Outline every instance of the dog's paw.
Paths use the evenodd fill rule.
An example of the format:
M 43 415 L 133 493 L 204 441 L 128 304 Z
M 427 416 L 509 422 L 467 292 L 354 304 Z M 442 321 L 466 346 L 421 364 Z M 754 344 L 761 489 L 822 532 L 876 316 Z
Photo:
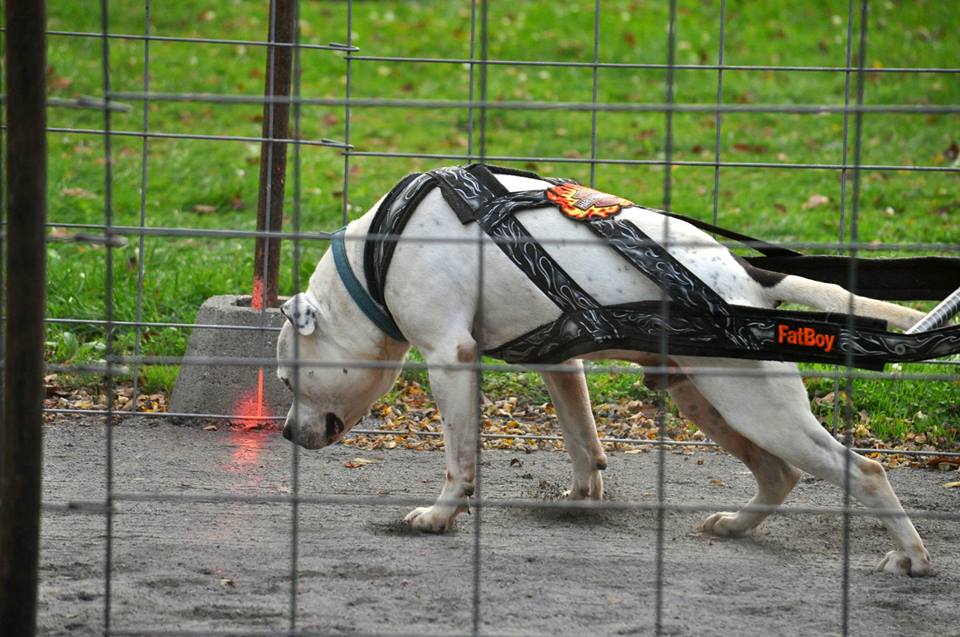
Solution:
M 587 478 L 581 482 L 575 476 L 571 489 L 564 491 L 562 495 L 562 499 L 573 500 L 602 500 L 604 491 L 602 474 L 600 470 L 594 470 L 589 473 Z
M 935 575 L 926 549 L 922 549 L 922 554 L 913 558 L 903 551 L 894 550 L 887 553 L 878 565 L 876 570 L 897 575 L 907 575 L 915 577 L 922 577 Z
M 413 510 L 405 516 L 404 521 L 416 530 L 423 532 L 434 533 L 443 533 L 452 528 L 453 522 L 456 516 L 456 510 L 449 507 L 439 507 L 435 505 L 428 507 L 419 507 Z
M 743 535 L 749 528 L 744 528 L 741 517 L 738 513 L 728 512 L 718 512 L 708 517 L 700 524 L 699 531 L 721 537 L 738 537 Z

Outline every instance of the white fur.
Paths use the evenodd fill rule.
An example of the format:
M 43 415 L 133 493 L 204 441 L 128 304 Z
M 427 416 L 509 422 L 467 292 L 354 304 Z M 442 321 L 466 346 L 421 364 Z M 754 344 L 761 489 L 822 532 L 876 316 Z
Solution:
M 427 195 L 409 221 L 386 278 L 385 299 L 408 343 L 418 348 L 428 363 L 431 385 L 443 416 L 447 480 L 434 506 L 415 509 L 406 518 L 416 529 L 438 532 L 449 529 L 473 490 L 478 409 L 476 375 L 465 363 L 476 362 L 478 342 L 489 350 L 559 316 L 559 309 L 474 224 L 462 225 L 436 190 Z M 671 375 L 669 390 L 683 412 L 723 446 L 744 461 L 758 479 L 758 493 L 750 504 L 780 505 L 803 471 L 842 486 L 849 465 L 851 494 L 868 507 L 903 512 L 880 464 L 847 450 L 825 431 L 811 412 L 796 364 L 743 360 L 673 356 L 679 374 Z M 409 346 L 393 341 L 374 326 L 347 297 L 328 252 L 319 262 L 308 290 L 319 306 L 315 333 L 298 335 L 285 325 L 279 344 L 280 376 L 289 379 L 294 338 L 300 338 L 300 408 L 291 411 L 284 431 L 293 441 L 314 449 L 336 441 L 323 430 L 325 414 L 337 414 L 349 430 L 393 382 L 396 370 L 350 368 L 349 374 L 335 367 L 310 368 L 309 361 L 341 361 L 345 371 L 353 361 L 402 361 Z M 923 315 L 902 306 L 853 296 L 841 288 L 790 275 L 768 289 L 754 281 L 728 250 L 689 223 L 632 207 L 620 213 L 651 237 L 730 303 L 772 308 L 779 301 L 796 302 L 821 310 L 855 312 L 884 319 L 903 329 Z M 585 290 L 603 304 L 660 299 L 661 291 L 581 224 L 570 222 L 550 206 L 518 213 L 518 218 Z M 602 499 L 603 485 L 600 472 L 607 464 L 598 438 L 580 361 L 570 361 L 569 370 L 543 373 L 573 464 L 572 498 Z M 884 570 L 914 575 L 931 574 L 930 561 L 919 535 L 906 515 L 882 516 L 897 547 L 879 565 Z M 702 530 L 718 535 L 740 535 L 759 524 L 768 513 L 758 511 L 718 512 L 703 521 Z M 347 226 L 347 256 L 362 281 L 362 239 L 372 220 L 372 210 Z M 654 352 L 606 351 L 584 357 L 595 359 L 619 358 L 656 367 L 660 358 Z M 512 192 L 549 186 L 545 181 L 502 175 L 500 179 Z

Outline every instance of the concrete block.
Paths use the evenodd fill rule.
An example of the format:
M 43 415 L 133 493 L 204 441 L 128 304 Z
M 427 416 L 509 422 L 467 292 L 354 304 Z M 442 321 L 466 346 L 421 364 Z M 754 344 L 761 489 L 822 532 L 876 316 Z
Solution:
M 184 363 L 181 367 L 171 398 L 169 411 L 179 413 L 235 416 L 238 421 L 250 422 L 249 418 L 259 414 L 264 417 L 285 416 L 292 402 L 292 393 L 276 378 L 276 363 L 262 367 L 262 400 L 259 400 L 261 368 L 253 364 L 232 365 L 220 364 L 194 364 Z M 259 310 L 251 309 L 249 296 L 222 295 L 209 298 L 201 305 L 185 356 L 189 359 L 210 357 L 243 359 L 256 358 L 275 359 L 278 330 L 285 319 L 277 308 L 268 309 L 264 318 Z M 282 426 L 282 421 L 271 421 L 277 426 Z

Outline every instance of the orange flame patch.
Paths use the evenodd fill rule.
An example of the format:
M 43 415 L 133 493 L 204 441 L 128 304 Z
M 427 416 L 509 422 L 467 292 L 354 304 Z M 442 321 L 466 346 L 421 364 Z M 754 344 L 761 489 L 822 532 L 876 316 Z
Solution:
M 579 220 L 611 217 L 619 213 L 622 208 L 634 206 L 632 201 L 569 182 L 552 187 L 546 191 L 547 199 L 557 205 L 564 214 L 571 218 Z

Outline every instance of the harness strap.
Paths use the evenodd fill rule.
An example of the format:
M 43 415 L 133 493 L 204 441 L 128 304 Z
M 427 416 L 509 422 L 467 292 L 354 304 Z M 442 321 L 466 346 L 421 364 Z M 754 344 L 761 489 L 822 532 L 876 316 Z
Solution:
M 684 312 L 709 316 L 735 345 L 747 349 L 756 349 L 757 343 L 743 330 L 738 316 L 721 296 L 685 267 L 660 244 L 652 239 L 632 223 L 614 218 L 598 218 L 586 221 L 586 225 L 598 236 L 606 240 L 615 251 L 641 273 L 660 287 Z
M 345 228 L 341 228 L 331 236 L 332 251 L 337 272 L 343 284 L 351 298 L 369 319 L 379 328 L 390 337 L 402 342 L 406 340 L 393 319 L 385 309 L 379 305 L 363 287 L 351 268 L 346 252 L 344 242 Z
M 684 221 L 700 229 L 726 238 L 735 240 L 761 253 L 766 257 L 774 257 L 778 258 L 789 257 L 801 257 L 805 255 L 797 251 L 761 240 L 684 215 L 660 210 L 653 210 L 662 215 Z
M 449 167 L 437 169 L 430 172 L 436 178 L 444 199 L 453 210 L 461 222 L 465 224 L 476 220 L 477 211 L 486 203 L 509 192 L 486 166 L 479 164 L 472 164 L 466 167 Z
M 367 238 L 364 247 L 364 272 L 370 297 L 381 306 L 385 307 L 384 291 L 388 268 L 397 245 L 397 240 L 405 227 L 413 211 L 432 188 L 433 178 L 427 173 L 422 174 L 414 173 L 407 176 L 396 185 L 384 199 L 378 209 L 370 226 L 369 233 L 376 236 Z

